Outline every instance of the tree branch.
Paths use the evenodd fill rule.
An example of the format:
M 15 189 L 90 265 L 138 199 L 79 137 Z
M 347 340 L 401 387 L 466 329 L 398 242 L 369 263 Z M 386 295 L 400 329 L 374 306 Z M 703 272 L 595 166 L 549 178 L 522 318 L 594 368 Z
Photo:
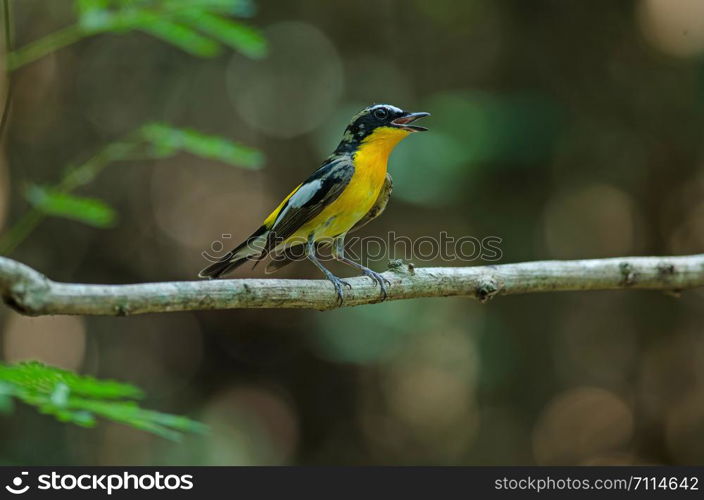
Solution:
M 64 314 L 87 315 L 126 315 L 159 312 L 250 308 L 302 308 L 323 310 L 336 308 L 336 295 L 331 284 L 325 280 L 245 279 L 170 282 L 118 285 L 79 284 L 54 282 L 32 268 L 11 259 L 0 257 L 0 291 L 6 304 L 23 314 L 32 315 Z M 673 257 L 635 257 L 566 261 L 546 261 L 471 267 L 417 268 L 400 261 L 393 261 L 384 276 L 390 281 L 388 300 L 428 297 L 462 296 L 485 301 L 495 296 L 552 291 L 639 289 L 678 292 L 687 289 L 704 286 L 704 254 Z M 366 276 L 347 279 L 352 286 L 352 290 L 345 290 L 345 307 L 379 302 L 379 289 Z

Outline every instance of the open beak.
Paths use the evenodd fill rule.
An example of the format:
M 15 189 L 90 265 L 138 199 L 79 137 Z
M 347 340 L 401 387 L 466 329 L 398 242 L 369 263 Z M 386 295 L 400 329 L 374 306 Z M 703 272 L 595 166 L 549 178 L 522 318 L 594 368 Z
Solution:
M 420 118 L 430 116 L 430 113 L 424 112 L 417 112 L 413 113 L 407 113 L 402 116 L 395 119 L 390 123 L 398 128 L 412 132 L 417 132 L 429 130 L 424 127 L 411 124 Z

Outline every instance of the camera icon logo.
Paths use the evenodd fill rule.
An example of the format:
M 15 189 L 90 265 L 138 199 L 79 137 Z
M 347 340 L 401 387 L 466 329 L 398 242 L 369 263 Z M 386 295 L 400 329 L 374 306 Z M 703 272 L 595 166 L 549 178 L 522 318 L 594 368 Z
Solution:
M 6 485 L 5 487 L 7 491 L 11 493 L 16 495 L 23 494 L 29 490 L 30 486 L 28 485 L 22 486 L 23 482 L 23 477 L 28 475 L 28 471 L 22 471 L 20 476 L 14 477 L 11 485 Z

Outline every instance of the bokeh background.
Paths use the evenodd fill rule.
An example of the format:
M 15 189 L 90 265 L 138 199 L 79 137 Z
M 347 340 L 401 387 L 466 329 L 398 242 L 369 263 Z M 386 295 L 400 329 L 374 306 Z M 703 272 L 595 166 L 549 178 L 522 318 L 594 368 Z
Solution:
M 65 170 L 148 121 L 162 121 L 233 139 L 262 152 L 265 160 L 260 170 L 243 169 L 184 153 L 164 160 L 124 161 L 111 165 L 77 193 L 106 200 L 120 216 L 108 229 L 61 218 L 47 218 L 10 255 L 60 281 L 122 283 L 192 279 L 205 262 L 200 253 L 229 233 L 233 241 L 246 237 L 283 195 L 307 175 L 332 151 L 352 113 L 375 101 L 431 112 L 430 132 L 413 136 L 398 147 L 389 165 L 396 187 L 385 215 L 364 229 L 364 235 L 451 236 L 501 237 L 502 261 L 700 253 L 704 242 L 704 2 L 696 0 L 581 1 L 466 0 L 325 2 L 256 0 L 248 24 L 262 31 L 269 48 L 266 57 L 253 59 L 230 49 L 213 58 L 199 58 L 144 33 L 105 34 L 88 38 L 14 71 L 13 105 L 0 172 L 0 223 L 5 232 L 29 209 L 22 193 L 26 183 L 55 184 Z M 412 300 L 332 311 L 253 310 L 167 314 L 123 318 L 23 317 L 3 307 L 0 314 L 2 360 L 37 359 L 79 372 L 131 382 L 147 391 L 146 407 L 189 415 L 210 425 L 210 435 L 188 436 L 179 444 L 111 422 L 88 429 L 62 424 L 20 405 L 0 425 L 0 460 L 6 464 L 704 464 L 704 292 L 691 290 L 680 297 L 633 291 L 547 294 L 501 298 L 484 305 L 462 298 Z M 14 4 L 16 46 L 24 45 L 76 20 L 70 0 L 23 0 Z M 280 272 L 285 277 L 318 278 L 313 267 L 301 262 Z M 483 263 L 415 259 L 415 265 L 478 265 Z M 263 275 L 259 269 L 237 271 L 240 277 Z

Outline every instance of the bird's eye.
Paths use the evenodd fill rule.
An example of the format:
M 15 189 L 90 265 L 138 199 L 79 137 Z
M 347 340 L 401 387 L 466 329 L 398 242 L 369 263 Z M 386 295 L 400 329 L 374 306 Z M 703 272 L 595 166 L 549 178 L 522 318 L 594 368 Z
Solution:
M 374 115 L 376 119 L 382 120 L 386 119 L 388 116 L 388 110 L 384 108 L 378 108 L 374 111 Z

